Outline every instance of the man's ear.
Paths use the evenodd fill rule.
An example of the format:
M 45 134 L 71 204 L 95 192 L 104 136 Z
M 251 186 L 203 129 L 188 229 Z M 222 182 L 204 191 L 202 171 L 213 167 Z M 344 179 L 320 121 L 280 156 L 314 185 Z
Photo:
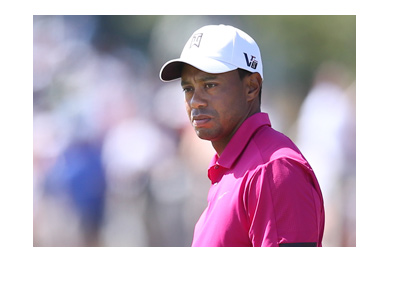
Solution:
M 262 79 L 259 73 L 255 72 L 257 73 L 253 73 L 247 77 L 246 78 L 246 86 L 247 90 L 246 94 L 248 102 L 249 101 L 251 101 L 258 97 L 262 83 Z
M 259 73 L 254 73 L 246 77 L 246 86 L 247 90 L 246 94 L 248 102 L 249 101 L 251 101 L 258 97 L 259 93 L 262 83 L 262 79 Z

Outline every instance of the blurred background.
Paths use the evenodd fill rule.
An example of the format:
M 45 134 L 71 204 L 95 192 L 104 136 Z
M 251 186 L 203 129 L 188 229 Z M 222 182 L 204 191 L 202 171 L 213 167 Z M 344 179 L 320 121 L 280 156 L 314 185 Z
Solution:
M 206 24 L 229 24 L 243 30 L 255 39 L 261 50 L 264 68 L 262 111 L 269 113 L 273 127 L 289 136 L 299 147 L 312 166 L 320 183 L 325 200 L 326 222 L 323 246 L 356 246 L 356 88 L 356 16 L 160 16 L 33 16 L 33 246 L 190 246 L 195 223 L 206 206 L 209 183 L 206 170 L 214 152 L 210 142 L 198 139 L 189 123 L 184 107 L 184 98 L 179 81 L 168 83 L 161 82 L 158 75 L 161 67 L 166 61 L 179 56 L 186 41 L 195 30 Z

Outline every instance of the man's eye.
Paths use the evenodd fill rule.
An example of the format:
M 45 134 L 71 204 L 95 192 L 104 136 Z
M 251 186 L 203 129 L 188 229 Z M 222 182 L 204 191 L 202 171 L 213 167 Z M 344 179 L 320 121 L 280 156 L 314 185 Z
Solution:
M 183 92 L 187 93 L 188 92 L 192 91 L 194 89 L 190 87 L 183 87 Z
M 205 88 L 211 88 L 216 86 L 216 84 L 212 83 L 207 83 L 206 85 L 205 83 Z

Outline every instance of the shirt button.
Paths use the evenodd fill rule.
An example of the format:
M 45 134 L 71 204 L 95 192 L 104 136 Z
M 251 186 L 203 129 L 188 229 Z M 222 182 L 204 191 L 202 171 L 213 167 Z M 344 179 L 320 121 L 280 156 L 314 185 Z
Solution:
M 213 167 L 215 168 L 213 169 L 218 169 L 220 167 L 217 165 Z

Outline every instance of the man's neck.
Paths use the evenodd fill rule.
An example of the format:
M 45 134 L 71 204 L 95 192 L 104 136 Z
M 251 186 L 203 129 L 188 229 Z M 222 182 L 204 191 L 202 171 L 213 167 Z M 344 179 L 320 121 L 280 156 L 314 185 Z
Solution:
M 255 114 L 261 112 L 261 111 L 259 108 L 257 111 L 251 112 L 241 121 L 237 125 L 230 135 L 229 137 L 225 138 L 222 140 L 213 141 L 211 142 L 213 147 L 218 155 L 219 158 L 223 152 L 233 136 L 243 123 L 246 119 Z

